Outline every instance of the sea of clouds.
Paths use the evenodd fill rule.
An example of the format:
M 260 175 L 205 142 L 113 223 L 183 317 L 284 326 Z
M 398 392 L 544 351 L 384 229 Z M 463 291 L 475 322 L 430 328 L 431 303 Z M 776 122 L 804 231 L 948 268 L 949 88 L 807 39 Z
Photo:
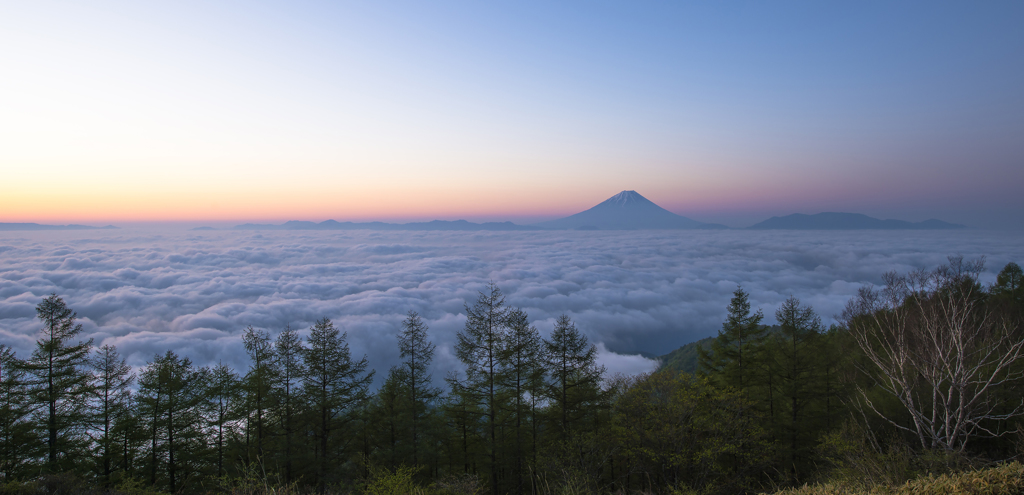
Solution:
M 399 361 L 396 339 L 407 311 L 417 311 L 424 319 L 437 346 L 434 379 L 461 367 L 453 353 L 454 336 L 465 326 L 465 304 L 472 304 L 489 281 L 499 285 L 508 305 L 523 308 L 544 337 L 550 334 L 555 318 L 565 312 L 599 349 L 599 360 L 610 372 L 635 373 L 654 369 L 656 362 L 636 354 L 662 355 L 686 343 L 717 333 L 732 293 L 741 284 L 771 323 L 778 304 L 792 295 L 814 308 L 828 325 L 861 285 L 880 284 L 883 272 L 935 268 L 953 254 L 987 258 L 985 284 L 1009 261 L 1024 262 L 1024 233 L 990 231 L 860 231 L 826 232 L 766 231 L 464 232 L 189 231 L 169 228 L 137 228 L 108 231 L 0 232 L 0 342 L 14 348 L 21 357 L 28 357 L 42 328 L 34 307 L 48 294 L 57 293 L 77 312 L 85 335 L 98 345 L 114 343 L 135 367 L 170 349 L 204 366 L 222 361 L 242 371 L 248 364 L 240 337 L 247 325 L 266 330 L 274 337 L 287 325 L 305 331 L 318 319 L 328 317 L 347 334 L 354 357 L 366 355 L 379 377 Z

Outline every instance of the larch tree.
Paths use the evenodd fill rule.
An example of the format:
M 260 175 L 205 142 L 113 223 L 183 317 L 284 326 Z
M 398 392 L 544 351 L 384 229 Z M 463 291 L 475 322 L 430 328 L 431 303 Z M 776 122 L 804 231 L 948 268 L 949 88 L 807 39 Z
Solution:
M 313 434 L 317 441 L 316 452 L 318 459 L 316 480 L 322 494 L 326 489 L 330 467 L 336 456 L 336 450 L 333 444 L 346 417 L 354 406 L 365 400 L 368 387 L 372 380 L 373 371 L 366 373 L 367 361 L 365 356 L 357 361 L 353 361 L 345 335 L 339 331 L 328 318 L 317 321 L 312 328 L 302 355 L 305 372 L 303 379 L 303 391 L 312 419 Z
M 524 487 L 523 472 L 523 462 L 525 458 L 536 459 L 536 439 L 537 424 L 536 412 L 537 396 L 542 390 L 545 373 L 542 360 L 543 356 L 540 335 L 536 327 L 530 324 L 526 313 L 518 308 L 510 311 L 507 318 L 508 331 L 500 356 L 502 368 L 503 387 L 513 396 L 509 404 L 514 420 L 515 440 L 514 493 L 522 493 Z M 531 446 L 532 455 L 527 456 L 523 447 L 523 430 L 528 427 L 533 432 Z
M 92 388 L 92 377 L 88 370 L 92 340 L 73 342 L 82 330 L 81 324 L 76 323 L 77 314 L 69 308 L 59 296 L 51 294 L 36 307 L 37 316 L 43 323 L 42 334 L 28 362 L 27 368 L 33 377 L 31 391 L 32 401 L 42 409 L 38 414 L 47 445 L 47 469 L 51 472 L 64 471 L 77 461 L 75 457 L 83 453 L 88 442 L 86 434 L 88 401 Z
M 718 334 L 707 349 L 698 346 L 698 361 L 701 372 L 709 376 L 714 383 L 741 391 L 745 391 L 755 383 L 754 377 L 759 373 L 759 367 L 755 362 L 758 354 L 756 349 L 764 339 L 765 328 L 761 323 L 764 317 L 760 310 L 752 313 L 748 294 L 741 287 L 737 287 L 728 307 L 726 320 Z
M 502 381 L 500 375 L 501 370 L 500 355 L 507 328 L 508 309 L 504 304 L 504 297 L 498 287 L 493 282 L 488 284 L 484 292 L 480 292 L 476 303 L 472 306 L 466 305 L 467 319 L 463 330 L 457 334 L 456 355 L 466 366 L 466 378 L 459 390 L 471 402 L 477 404 L 485 414 L 491 493 L 498 493 L 498 441 L 497 437 L 500 387 Z
M 98 471 L 105 483 L 110 483 L 116 457 L 120 454 L 120 445 L 114 430 L 117 418 L 125 413 L 130 403 L 131 389 L 136 377 L 131 368 L 113 345 L 103 345 L 90 361 L 95 383 L 92 411 L 92 420 L 93 440 L 98 461 Z
M 810 307 L 804 306 L 794 297 L 789 297 L 775 313 L 780 329 L 770 337 L 769 354 L 777 371 L 777 386 L 781 412 L 785 412 L 785 418 L 779 416 L 776 422 L 780 434 L 779 439 L 782 444 L 791 481 L 795 482 L 806 466 L 808 456 L 819 431 L 816 419 L 810 412 L 811 406 L 825 396 L 821 386 L 825 375 L 821 372 L 820 341 L 823 329 L 820 318 Z
M 275 351 L 277 356 L 278 372 L 278 392 L 279 397 L 277 401 L 282 432 L 284 436 L 285 478 L 286 483 L 290 483 L 294 479 L 293 458 L 294 444 L 298 429 L 297 418 L 302 408 L 300 393 L 301 378 L 306 372 L 302 358 L 305 347 L 299 334 L 289 326 L 278 336 L 275 342 Z
M 268 333 L 250 326 L 245 329 L 242 340 L 250 359 L 249 369 L 244 378 L 244 384 L 250 410 L 256 417 L 249 422 L 255 423 L 255 451 L 257 459 L 261 459 L 265 456 L 264 447 L 265 440 L 269 433 L 265 420 L 268 409 L 272 408 L 272 392 L 274 388 L 277 372 L 277 357 L 274 351 L 274 347 Z
M 544 353 L 550 381 L 547 395 L 551 402 L 550 408 L 556 419 L 563 442 L 571 440 L 581 421 L 602 404 L 603 396 L 600 384 L 605 368 L 596 364 L 596 347 L 589 342 L 567 315 L 563 314 L 556 319 L 555 326 L 550 339 L 544 341 Z
M 205 448 L 203 436 L 203 409 L 209 393 L 209 370 L 195 367 L 189 358 L 182 358 L 172 351 L 167 351 L 164 355 L 158 356 L 142 370 L 139 381 L 140 414 L 148 421 L 151 438 L 150 483 L 156 486 L 159 472 L 165 476 L 165 485 L 172 494 L 187 484 L 194 472 L 190 467 L 195 465 L 194 459 L 199 451 Z
M 220 363 L 210 371 L 210 383 L 207 408 L 209 417 L 207 422 L 213 429 L 215 437 L 212 442 L 215 450 L 217 476 L 223 476 L 225 472 L 226 446 L 226 435 L 230 435 L 233 429 L 233 424 L 237 421 L 241 407 L 242 397 L 240 390 L 241 381 L 238 375 L 227 365 Z
M 8 346 L 0 344 L 0 477 L 5 480 L 15 480 L 29 475 L 33 462 L 41 452 L 42 444 L 31 420 L 32 405 L 30 400 L 28 383 L 25 371 L 25 364 L 20 361 Z
M 400 356 L 403 360 L 399 367 L 400 371 L 397 377 L 401 382 L 408 398 L 409 416 L 411 427 L 412 466 L 419 465 L 419 446 L 423 420 L 433 402 L 440 394 L 440 390 L 432 385 L 432 378 L 428 371 L 433 358 L 435 346 L 428 338 L 427 333 L 428 328 L 416 311 L 410 311 L 403 323 L 403 332 L 398 336 Z

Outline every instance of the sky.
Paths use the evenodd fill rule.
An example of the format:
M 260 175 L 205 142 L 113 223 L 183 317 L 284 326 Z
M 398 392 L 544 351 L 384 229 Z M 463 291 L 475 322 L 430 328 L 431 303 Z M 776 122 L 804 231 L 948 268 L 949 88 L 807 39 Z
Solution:
M 49 294 L 56 293 L 79 315 L 83 340 L 91 338 L 96 346 L 112 345 L 137 368 L 170 349 L 202 366 L 223 362 L 240 371 L 250 366 L 241 339 L 248 325 L 276 337 L 287 325 L 305 335 L 317 319 L 328 317 L 345 333 L 354 357 L 366 356 L 381 381 L 389 367 L 400 363 L 396 337 L 409 310 L 420 313 L 437 348 L 432 373 L 439 383 L 448 371 L 464 369 L 453 352 L 457 333 L 464 329 L 466 310 L 491 281 L 502 290 L 507 306 L 522 308 L 543 337 L 549 338 L 557 316 L 567 314 L 598 351 L 598 362 L 607 368 L 607 376 L 650 371 L 658 364 L 640 354 L 661 356 L 687 343 L 716 334 L 724 321 L 729 300 L 739 285 L 750 294 L 751 304 L 772 324 L 779 305 L 792 295 L 814 310 L 828 326 L 862 286 L 879 286 L 886 271 L 933 270 L 957 252 L 968 259 L 987 258 L 980 281 L 988 286 L 1008 261 L 1022 262 L 1022 233 L 1009 231 L 873 231 L 869 232 L 717 231 L 537 231 L 529 232 L 193 231 L 168 226 L 97 231 L 0 232 L 0 344 L 12 347 L 20 358 L 30 356 L 42 327 L 34 308 Z
M 543 2 L 383 2 L 35 1 L 3 3 L 0 19 L 0 222 L 79 223 L 288 221 L 293 220 L 509 220 L 526 223 L 564 216 L 588 208 L 622 190 L 635 190 L 671 211 L 702 221 L 743 227 L 774 215 L 844 211 L 915 221 L 935 218 L 979 228 L 1024 229 L 1024 62 L 1024 3 L 1016 1 L 966 2 Z

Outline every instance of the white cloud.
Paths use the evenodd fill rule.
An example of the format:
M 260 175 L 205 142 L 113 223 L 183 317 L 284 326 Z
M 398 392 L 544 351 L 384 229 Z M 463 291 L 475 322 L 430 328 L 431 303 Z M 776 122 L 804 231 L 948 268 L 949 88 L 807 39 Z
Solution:
M 863 283 L 880 283 L 883 272 L 930 268 L 944 262 L 947 254 L 988 255 L 987 283 L 1006 262 L 1024 260 L 1022 234 L 984 231 L 918 232 L 651 231 L 645 232 L 251 232 L 217 231 L 200 234 L 169 230 L 127 229 L 97 232 L 3 232 L 0 241 L 0 340 L 25 355 L 31 351 L 40 326 L 33 307 L 48 293 L 59 293 L 78 314 L 86 332 L 98 344 L 115 343 L 133 365 L 140 365 L 170 348 L 204 365 L 222 360 L 242 370 L 247 364 L 239 336 L 249 324 L 276 334 L 287 325 L 303 330 L 326 315 L 347 333 L 354 355 L 368 354 L 371 366 L 383 374 L 398 358 L 395 339 L 406 311 L 415 310 L 423 316 L 438 347 L 434 375 L 438 379 L 459 366 L 450 348 L 464 323 L 464 307 L 492 280 L 504 291 L 509 305 L 522 307 L 545 336 L 558 315 L 566 312 L 598 348 L 610 373 L 648 370 L 651 361 L 630 354 L 641 351 L 662 355 L 683 344 L 717 332 L 733 289 L 741 283 L 771 322 L 777 305 L 792 294 L 815 308 L 828 323 Z

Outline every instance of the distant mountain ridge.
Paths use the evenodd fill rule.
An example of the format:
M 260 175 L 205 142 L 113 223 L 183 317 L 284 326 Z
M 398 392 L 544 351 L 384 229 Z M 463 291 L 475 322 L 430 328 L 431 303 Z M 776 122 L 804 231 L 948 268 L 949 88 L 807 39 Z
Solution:
M 241 230 L 377 230 L 400 231 L 420 230 L 433 231 L 510 231 L 541 230 L 535 227 L 517 225 L 510 222 L 495 222 L 475 223 L 464 220 L 448 221 L 435 220 L 428 222 L 415 222 L 402 224 L 379 222 L 340 222 L 333 220 L 327 220 L 319 223 L 308 221 L 289 221 L 282 224 L 256 224 L 250 223 L 239 225 L 233 228 Z
M 546 229 L 611 230 L 661 229 L 726 229 L 724 225 L 704 223 L 670 212 L 652 202 L 635 191 L 630 190 L 621 192 L 585 211 L 559 219 L 538 223 L 533 225 Z
M 64 225 L 49 225 L 33 223 L 0 223 L 0 231 L 35 231 L 58 230 L 99 230 L 118 229 L 118 227 L 111 225 L 100 227 L 74 224 Z
M 318 222 L 293 220 L 280 224 L 264 224 L 248 223 L 235 226 L 236 230 L 370 230 L 393 231 L 525 231 L 548 230 L 629 230 L 654 229 L 729 229 L 725 225 L 701 222 L 670 212 L 632 190 L 625 190 L 586 210 L 563 218 L 527 225 L 520 225 L 509 222 L 492 222 L 476 223 L 463 220 L 401 223 L 371 222 L 340 222 L 333 220 Z M 771 218 L 746 228 L 753 230 L 785 229 L 796 230 L 848 230 L 871 229 L 894 230 L 900 229 L 915 230 L 963 229 L 967 227 L 934 219 L 914 223 L 898 220 L 881 220 L 861 214 L 826 212 L 813 215 L 797 214 Z
M 869 229 L 890 230 L 930 230 L 965 229 L 964 225 L 949 223 L 934 219 L 918 222 L 911 222 L 890 219 L 884 220 L 878 219 L 861 214 L 850 213 L 825 212 L 812 215 L 800 214 L 793 214 L 781 217 L 773 217 L 749 227 L 748 229 L 760 230 L 775 229 L 802 230 L 865 230 Z

